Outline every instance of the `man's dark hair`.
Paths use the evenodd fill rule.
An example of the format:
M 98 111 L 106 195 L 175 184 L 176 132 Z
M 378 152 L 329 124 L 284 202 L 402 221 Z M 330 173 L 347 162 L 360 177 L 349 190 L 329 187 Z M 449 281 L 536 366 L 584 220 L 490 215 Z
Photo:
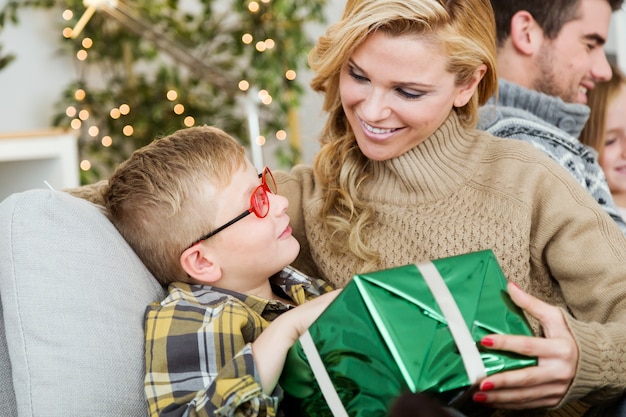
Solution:
M 529 12 L 540 26 L 544 32 L 546 37 L 550 39 L 556 38 L 564 25 L 575 18 L 581 0 L 491 0 L 492 7 L 495 15 L 497 34 L 497 43 L 500 47 L 506 39 L 510 36 L 510 25 L 513 15 L 519 11 L 525 10 Z M 620 9 L 625 0 L 607 0 L 611 7 L 612 11 L 616 11 Z

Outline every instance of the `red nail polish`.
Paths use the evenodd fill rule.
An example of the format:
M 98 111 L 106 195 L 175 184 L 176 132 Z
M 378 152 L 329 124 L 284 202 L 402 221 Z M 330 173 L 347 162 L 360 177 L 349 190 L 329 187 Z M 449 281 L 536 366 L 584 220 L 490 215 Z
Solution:
M 489 391 L 493 389 L 495 387 L 493 383 L 489 381 L 485 381 L 480 387 L 480 390 L 483 391 Z
M 479 403 L 483 403 L 487 401 L 487 397 L 486 394 L 481 393 L 477 393 L 473 395 L 473 399 L 474 401 Z
M 494 340 L 489 337 L 484 337 L 480 342 L 482 346 L 489 347 L 493 347 L 494 345 Z

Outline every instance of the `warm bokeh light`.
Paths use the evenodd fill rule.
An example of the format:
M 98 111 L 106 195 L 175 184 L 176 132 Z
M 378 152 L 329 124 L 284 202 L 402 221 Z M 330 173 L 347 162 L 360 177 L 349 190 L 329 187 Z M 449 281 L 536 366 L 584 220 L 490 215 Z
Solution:
M 86 92 L 82 89 L 79 89 L 75 91 L 74 96 L 76 100 L 80 101 L 84 100 L 86 96 Z
M 108 136 L 103 136 L 101 140 L 101 144 L 105 147 L 109 147 L 112 145 L 113 141 L 111 137 L 107 135 Z
M 67 9 L 63 11 L 62 15 L 63 19 L 67 21 L 67 20 L 71 20 L 73 17 L 73 11 L 68 9 Z
M 287 137 L 287 132 L 284 130 L 280 130 L 276 132 L 276 138 L 281 141 L 285 140 Z
M 121 113 L 119 109 L 118 108 L 114 108 L 110 110 L 110 117 L 113 119 L 118 119 L 121 117 Z
M 77 59 L 81 61 L 83 61 L 87 59 L 88 54 L 86 50 L 80 49 L 76 54 Z
M 265 137 L 260 135 L 256 139 L 256 143 L 260 146 L 261 146 L 265 145 L 266 141 L 266 139 Z
M 190 116 L 186 116 L 183 122 L 186 127 L 190 127 L 194 126 L 195 122 L 195 121 L 194 117 Z
M 255 46 L 256 50 L 260 52 L 264 52 L 267 48 L 265 42 L 261 41 L 258 41 Z
M 78 117 L 83 121 L 87 120 L 90 116 L 89 111 L 84 109 L 78 113 Z
M 177 99 L 178 95 L 178 93 L 174 90 L 169 90 L 166 94 L 167 99 L 170 101 L 174 101 Z
M 126 136 L 132 136 L 133 132 L 134 134 L 134 129 L 131 125 L 127 125 L 123 127 L 122 133 Z
M 285 74 L 286 79 L 292 81 L 296 79 L 296 71 L 292 70 L 287 70 Z
M 176 104 L 173 110 L 175 114 L 180 115 L 184 113 L 185 109 L 184 105 L 180 104 Z
M 77 109 L 73 106 L 68 106 L 66 109 L 66 115 L 69 117 L 75 117 L 77 113 Z
M 84 48 L 87 49 L 91 48 L 93 45 L 93 41 L 92 39 L 87 37 L 88 38 L 84 38 L 81 43 Z
M 242 42 L 245 44 L 251 44 L 253 40 L 253 36 L 251 34 L 247 33 L 242 36 Z
M 67 27 L 63 29 L 62 34 L 64 37 L 69 39 L 72 35 L 73 31 L 73 28 L 69 27 Z
M 272 39 L 266 39 L 265 42 L 265 47 L 266 45 L 267 49 L 271 49 L 274 48 L 275 44 L 275 41 Z
M 96 126 L 91 126 L 88 130 L 88 134 L 92 137 L 97 137 L 99 134 L 99 128 Z
M 72 127 L 75 131 L 76 130 L 80 129 L 82 125 L 82 121 L 79 119 L 73 119 L 70 123 L 71 129 Z
M 259 3 L 255 1 L 253 1 L 248 4 L 248 10 L 253 13 L 255 13 L 259 11 L 260 7 Z
M 246 91 L 249 89 L 250 85 L 248 81 L 246 80 L 241 80 L 238 84 L 238 88 L 242 91 Z
M 91 169 L 91 162 L 88 160 L 82 160 L 80 163 L 80 167 L 83 171 L 87 171 Z
M 130 112 L 130 106 L 127 104 L 123 104 L 119 106 L 119 110 L 122 115 L 128 115 Z

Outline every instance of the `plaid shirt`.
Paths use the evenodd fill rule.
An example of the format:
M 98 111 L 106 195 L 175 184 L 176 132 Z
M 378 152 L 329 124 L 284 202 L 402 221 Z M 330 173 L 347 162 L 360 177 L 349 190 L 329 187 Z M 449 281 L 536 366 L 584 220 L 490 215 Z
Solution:
M 203 285 L 192 285 L 181 283 L 171 283 L 168 289 L 170 295 L 161 302 L 148 305 L 145 316 L 146 356 L 145 390 L 151 416 L 276 416 L 279 401 L 282 397 L 282 390 L 277 386 L 271 396 L 264 395 L 252 354 L 251 344 L 273 319 L 293 307 L 280 302 Z M 269 278 L 275 293 L 284 294 L 297 305 L 331 290 L 331 286 L 322 280 L 309 278 L 295 269 L 289 267 Z

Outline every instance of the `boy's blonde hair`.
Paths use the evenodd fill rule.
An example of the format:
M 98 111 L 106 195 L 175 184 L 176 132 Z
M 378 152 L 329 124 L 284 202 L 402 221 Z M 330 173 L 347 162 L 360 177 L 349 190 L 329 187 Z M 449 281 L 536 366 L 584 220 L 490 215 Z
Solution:
M 214 228 L 214 202 L 220 195 L 206 195 L 207 183 L 219 189 L 229 184 L 232 172 L 246 163 L 245 149 L 236 140 L 218 128 L 203 126 L 182 129 L 135 151 L 128 159 L 119 166 L 109 180 L 108 186 L 104 193 L 104 200 L 111 220 L 154 276 L 164 285 L 174 281 L 189 282 L 189 277 L 180 265 L 180 254 L 196 239 Z

